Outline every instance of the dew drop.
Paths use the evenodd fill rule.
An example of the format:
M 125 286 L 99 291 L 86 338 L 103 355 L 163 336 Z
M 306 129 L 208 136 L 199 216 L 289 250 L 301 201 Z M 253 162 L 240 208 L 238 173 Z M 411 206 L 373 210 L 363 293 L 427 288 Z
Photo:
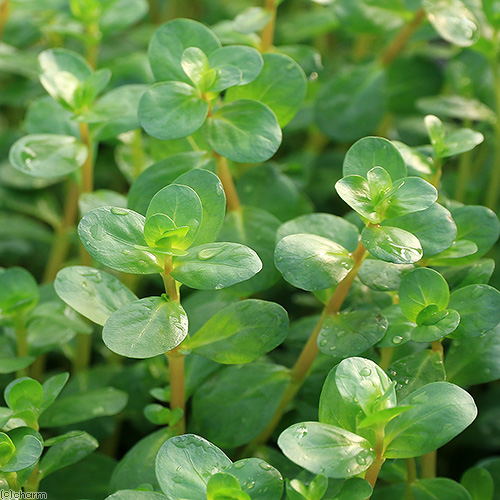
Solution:
M 259 467 L 264 470 L 267 471 L 271 470 L 273 468 L 270 465 L 264 462 L 259 462 Z
M 215 290 L 219 290 L 224 288 L 224 285 L 222 284 L 218 284 L 215 286 Z
M 362 466 L 366 464 L 366 458 L 365 458 L 362 456 L 357 456 L 356 459 L 357 463 Z
M 326 339 L 324 339 L 320 341 L 319 345 L 322 347 L 324 347 L 328 345 L 328 340 Z
M 362 368 L 359 372 L 361 376 L 366 377 L 370 376 L 372 372 L 370 368 L 366 367 Z
M 403 340 L 403 337 L 397 335 L 392 338 L 392 343 L 398 345 L 396 344 L 400 344 Z
M 123 216 L 128 214 L 128 210 L 118 207 L 111 207 L 111 213 L 115 215 L 121 215 Z
M 233 467 L 238 470 L 243 468 L 245 464 L 243 463 L 245 462 L 237 462 L 233 464 Z
M 277 263 L 278 261 L 278 263 L 283 261 L 283 257 L 281 256 L 277 258 L 276 261 Z
M 102 240 L 104 236 L 104 230 L 102 226 L 97 224 L 90 228 L 90 232 L 93 238 L 98 241 Z
M 222 250 L 218 248 L 207 248 L 199 251 L 197 255 L 197 258 L 201 260 L 209 260 L 211 259 L 220 253 L 221 253 Z
M 120 252 L 124 255 L 129 255 L 131 253 L 130 250 L 125 249 Z

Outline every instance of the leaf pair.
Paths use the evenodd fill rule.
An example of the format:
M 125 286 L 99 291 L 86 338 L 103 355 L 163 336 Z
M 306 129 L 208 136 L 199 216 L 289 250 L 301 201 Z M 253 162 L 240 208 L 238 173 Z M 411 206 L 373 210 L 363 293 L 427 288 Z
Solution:
M 375 432 L 384 434 L 383 458 L 408 458 L 422 455 L 440 447 L 464 430 L 475 418 L 477 410 L 470 395 L 458 387 L 445 382 L 438 382 L 425 385 L 401 401 L 397 401 L 394 385 L 383 371 L 372 361 L 361 358 L 350 358 L 343 361 L 330 372 L 322 391 L 319 410 L 320 422 L 307 422 L 293 425 L 280 435 L 278 444 L 287 457 L 311 472 L 335 478 L 351 477 L 366 471 L 375 459 Z

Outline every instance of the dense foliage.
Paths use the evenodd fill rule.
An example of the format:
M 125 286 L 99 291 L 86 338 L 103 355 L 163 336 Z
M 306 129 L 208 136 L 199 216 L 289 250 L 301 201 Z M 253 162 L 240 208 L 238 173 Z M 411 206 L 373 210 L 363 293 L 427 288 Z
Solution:
M 500 234 L 496 212 L 500 199 L 500 0 L 476 0 L 164 0 L 0 0 L 0 155 L 0 383 L 6 404 L 0 408 L 0 490 L 44 492 L 53 500 L 500 500 L 500 389 L 500 280 L 495 271 L 495 244 Z

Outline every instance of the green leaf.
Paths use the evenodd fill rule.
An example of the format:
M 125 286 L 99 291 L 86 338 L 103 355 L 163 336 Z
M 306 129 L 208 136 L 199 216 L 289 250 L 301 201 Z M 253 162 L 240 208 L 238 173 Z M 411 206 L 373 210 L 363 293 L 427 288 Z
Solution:
M 354 264 L 346 249 L 330 240 L 313 234 L 295 234 L 284 237 L 278 244 L 275 251 L 275 265 L 282 274 L 285 280 L 296 287 L 309 291 L 316 291 L 329 288 L 341 282 L 352 268 Z
M 281 500 L 283 492 L 283 479 L 279 471 L 261 459 L 255 458 L 250 458 L 237 461 L 224 470 L 237 478 L 242 487 L 242 490 L 247 493 L 252 500 Z
M 348 151 L 345 157 L 343 165 L 343 176 L 358 175 L 367 178 L 368 171 L 377 166 L 382 167 L 388 172 L 393 182 L 399 179 L 407 178 L 407 170 L 405 162 L 400 152 L 396 146 L 388 140 L 380 137 L 366 137 L 356 142 Z
M 217 242 L 193 247 L 183 256 L 174 259 L 174 268 L 171 274 L 176 280 L 192 288 L 204 290 L 216 290 L 230 286 L 250 278 L 262 269 L 262 264 L 257 254 L 248 247 L 235 243 L 227 243 Z
M 417 320 L 418 326 L 413 329 L 411 333 L 411 339 L 416 342 L 432 342 L 441 339 L 455 331 L 460 322 L 460 316 L 458 312 L 454 310 L 447 309 L 442 311 L 422 311 Z M 426 318 L 422 320 L 420 317 L 422 314 Z M 435 309 L 435 307 L 430 306 L 430 308 Z
M 112 206 L 120 208 L 126 208 L 127 204 L 127 198 L 123 195 L 112 190 L 100 189 L 101 190 L 96 190 L 91 193 L 81 193 L 78 200 L 79 209 L 82 216 L 85 215 L 93 209 L 106 206 Z
M 423 0 L 423 6 L 432 25 L 443 39 L 453 44 L 462 47 L 468 47 L 476 43 L 480 35 L 479 23 L 475 16 L 466 6 L 461 0 Z
M 322 390 L 319 407 L 319 418 L 321 422 L 338 426 L 356 433 L 358 426 L 358 419 L 363 420 L 367 416 L 385 409 L 395 407 L 397 403 L 395 390 L 393 385 L 383 370 L 371 360 L 357 357 L 352 357 L 344 360 L 330 371 Z
M 399 292 L 400 298 L 400 307 L 405 316 L 415 323 L 420 313 L 429 306 L 436 305 L 438 311 L 442 311 L 448 307 L 450 294 L 447 282 L 438 272 L 427 268 L 417 268 L 406 275 L 402 280 Z
M 119 491 L 107 497 L 106 496 L 106 500 L 164 500 L 165 496 L 159 493 L 149 491 L 133 490 L 125 490 L 123 491 Z
M 448 380 L 458 385 L 465 386 L 480 384 L 489 382 L 500 378 L 500 329 L 497 327 L 488 332 L 482 337 L 463 340 L 454 340 L 452 343 L 445 360 L 446 371 Z
M 479 132 L 465 128 L 452 131 L 448 134 L 445 140 L 445 148 L 437 154 L 441 158 L 446 158 L 464 153 L 470 151 L 480 144 L 484 141 L 484 136 Z
M 0 270 L 0 320 L 12 320 L 34 308 L 39 299 L 39 295 L 38 285 L 34 277 L 26 269 L 19 267 L 14 267 L 6 270 Z
M 65 372 L 53 376 L 47 379 L 43 384 L 43 399 L 41 407 L 41 412 L 43 412 L 52 405 L 63 389 L 69 378 L 69 373 Z
M 203 86 L 205 75 L 211 69 L 206 54 L 200 49 L 196 47 L 189 47 L 182 52 L 181 63 L 181 67 L 194 85 L 197 87 Z
M 149 167 L 143 171 L 132 185 L 128 197 L 128 207 L 144 215 L 146 214 L 148 205 L 155 194 L 166 186 L 176 181 L 182 180 L 178 177 L 192 169 L 204 169 L 215 170 L 215 159 L 205 151 L 194 151 L 175 154 Z M 190 178 L 189 183 L 194 182 L 194 178 Z M 197 184 L 193 189 L 198 190 Z M 182 184 L 184 181 L 178 183 Z
M 109 317 L 122 306 L 137 299 L 136 295 L 132 292 L 120 281 L 115 277 L 105 272 L 87 266 L 73 266 L 62 269 L 57 275 L 54 285 L 57 294 L 63 301 L 85 317 L 100 325 L 104 325 Z
M 287 125 L 298 111 L 305 97 L 307 88 L 307 81 L 303 71 L 298 64 L 289 57 L 283 54 L 272 53 L 263 55 L 264 66 L 256 78 L 249 84 L 231 88 L 227 93 L 227 100 L 232 101 L 240 99 L 251 99 L 259 101 L 267 105 L 275 114 L 281 127 Z
M 253 249 L 259 256 L 263 264 L 263 268 L 255 277 L 231 288 L 236 293 L 245 296 L 269 289 L 279 278 L 279 273 L 274 264 L 274 254 L 276 243 L 276 232 L 280 224 L 278 219 L 260 208 L 243 206 L 242 209 L 229 212 L 219 236 L 219 241 L 227 241 L 244 244 Z
M 312 473 L 321 474 L 334 478 L 343 478 L 355 476 L 367 470 L 375 458 L 375 452 L 369 442 L 363 438 L 346 430 L 323 423 L 313 422 L 305 422 L 293 425 L 280 434 L 278 441 L 278 445 L 286 456 L 291 460 Z
M 159 449 L 164 444 L 166 440 L 174 435 L 175 431 L 169 428 L 161 428 L 138 441 L 125 455 L 115 467 L 109 486 L 110 491 L 129 489 L 135 489 L 146 483 L 152 485 L 156 490 L 160 490 L 156 477 L 154 466 L 155 459 Z
M 357 355 L 364 352 L 381 340 L 384 336 L 388 326 L 387 319 L 379 314 L 374 314 L 373 311 L 368 310 L 366 311 L 352 311 L 328 316 L 324 322 L 318 337 L 318 345 L 321 352 L 330 356 L 337 358 L 344 358 Z
M 437 199 L 438 195 L 436 188 L 426 181 L 418 177 L 408 177 L 394 183 L 393 187 L 385 199 L 380 202 L 382 206 L 383 214 L 385 218 L 390 218 L 402 216 L 415 212 L 419 212 L 432 206 Z
M 56 471 L 77 462 L 81 460 L 94 451 L 98 446 L 98 441 L 90 435 L 85 432 L 76 431 L 69 436 L 65 440 L 55 443 L 44 456 L 39 465 L 39 472 L 41 479 Z
M 494 482 L 490 473 L 487 469 L 480 467 L 473 467 L 465 472 L 461 479 L 461 483 L 470 493 L 472 500 L 492 500 L 494 492 Z
M 78 124 L 72 119 L 73 114 L 49 96 L 45 95 L 35 99 L 30 103 L 25 116 L 24 125 L 28 134 L 54 134 L 79 137 L 79 131 Z
M 250 363 L 262 355 L 274 349 L 283 342 L 288 333 L 288 314 L 279 304 L 262 300 L 250 299 L 228 306 L 216 314 L 191 338 L 183 344 L 183 348 L 190 349 L 197 353 L 222 364 Z
M 0 432 L 0 470 L 4 465 L 8 464 L 15 452 L 15 446 L 9 436 L 3 432 Z
M 146 15 L 148 11 L 148 3 L 144 0 L 115 0 L 101 4 L 102 11 L 100 12 L 99 26 L 104 36 L 107 36 L 112 33 L 123 30 L 134 24 Z
M 260 434 L 271 420 L 287 385 L 290 381 L 289 371 L 284 367 L 268 363 L 253 363 L 242 365 L 226 367 L 199 386 L 193 397 L 193 415 L 192 424 L 195 431 L 220 446 L 228 448 L 235 448 L 250 442 Z
M 438 497 L 441 500 L 471 500 L 471 496 L 463 486 L 452 480 L 447 478 L 432 478 L 417 481 L 411 485 L 411 490 L 416 500 L 433 500 Z
M 385 226 L 396 227 L 411 233 L 418 238 L 421 244 L 424 256 L 424 258 L 438 254 L 449 248 L 453 243 L 457 235 L 457 227 L 449 211 L 437 203 L 424 210 L 389 219 L 381 224 Z
M 173 184 L 163 188 L 154 196 L 149 205 L 146 215 L 146 223 L 144 231 L 145 238 L 148 244 L 166 249 L 179 249 L 184 250 L 193 244 L 201 227 L 203 216 L 203 210 L 200 198 L 190 186 Z M 154 223 L 153 218 L 156 214 L 160 214 L 170 221 L 167 225 Z
M 169 500 L 177 500 L 184 497 L 193 500 L 207 500 L 207 484 L 210 478 L 214 473 L 221 472 L 232 464 L 231 460 L 218 448 L 201 437 L 191 434 L 171 438 L 162 445 L 156 457 L 156 475 L 162 491 Z
M 483 0 L 482 4 L 484 13 L 488 22 L 492 25 L 494 29 L 498 31 L 500 27 L 500 15 L 498 7 L 498 0 Z
M 339 141 L 346 142 L 356 140 L 373 132 L 376 128 L 385 112 L 387 100 L 386 93 L 386 76 L 384 70 L 376 65 L 360 65 L 345 69 L 332 80 L 323 85 L 318 94 L 315 106 L 315 114 L 318 125 L 325 134 Z M 381 166 L 388 170 L 382 162 L 371 166 Z
M 88 155 L 87 148 L 74 137 L 70 136 L 46 134 L 26 135 L 15 142 L 10 151 L 9 156 L 9 160 L 14 168 L 30 176 L 52 179 L 62 177 L 75 171 L 83 165 Z
M 148 134 L 158 139 L 167 140 L 177 139 L 189 136 L 202 126 L 207 116 L 209 107 L 208 103 L 201 98 L 198 90 L 188 84 L 180 82 L 162 82 L 155 85 L 144 93 L 139 103 L 138 117 L 141 125 Z
M 15 451 L 7 464 L 3 465 L 0 469 L 3 472 L 19 472 L 37 463 L 43 451 L 43 439 L 39 433 L 33 429 L 28 427 L 19 427 L 8 432 L 8 434 L 12 442 L 15 447 Z
M 491 286 L 478 284 L 466 286 L 457 290 L 451 295 L 450 300 L 449 307 L 458 311 L 460 315 L 460 324 L 454 334 L 454 338 L 469 338 L 482 336 L 500 323 L 500 292 Z
M 175 19 L 159 27 L 154 34 L 149 45 L 148 54 L 152 70 L 157 81 L 172 81 L 189 83 L 190 81 L 188 77 L 182 68 L 181 63 L 182 55 L 187 48 L 192 47 L 196 47 L 200 49 L 208 56 L 221 46 L 219 41 L 213 33 L 201 23 L 188 19 Z
M 225 218 L 226 206 L 226 198 L 222 184 L 217 175 L 207 170 L 201 169 L 193 169 L 177 178 L 174 182 L 177 184 L 191 187 L 198 195 L 202 204 L 203 211 L 201 225 L 193 245 L 201 245 L 207 243 L 211 243 L 215 241 L 220 231 Z
M 38 58 L 41 71 L 40 80 L 45 89 L 51 96 L 55 100 L 68 109 L 72 111 L 78 110 L 82 103 L 82 85 L 93 73 L 92 69 L 85 59 L 77 53 L 63 48 L 56 48 L 43 51 Z
M 163 354 L 177 347 L 184 339 L 188 332 L 188 321 L 187 316 L 181 305 L 175 301 L 169 302 L 162 297 L 148 297 L 124 305 L 110 316 L 103 329 L 103 340 L 108 348 L 119 355 L 139 359 L 148 358 Z
M 440 95 L 434 96 L 424 97 L 418 100 L 417 107 L 425 113 L 435 114 L 442 117 L 460 119 L 460 120 L 483 121 L 494 123 L 497 119 L 492 109 L 487 106 L 477 99 L 470 98 L 458 95 Z
M 102 207 L 91 211 L 83 217 L 79 224 L 78 229 L 79 236 L 86 250 L 101 263 L 114 270 L 135 274 L 153 274 L 163 271 L 163 265 L 159 258 L 149 251 L 144 236 L 145 217 L 131 210 L 115 207 Z
M 472 423 L 477 414 L 477 409 L 472 398 L 467 392 L 455 385 L 445 382 L 435 382 L 422 387 L 400 402 L 400 405 L 413 405 L 413 408 L 395 418 L 387 425 L 385 442 L 386 446 L 385 457 L 390 458 L 410 458 L 428 453 L 442 446 L 459 434 Z
M 115 415 L 121 412 L 127 404 L 128 396 L 125 392 L 109 387 L 104 388 L 93 389 L 61 398 L 54 402 L 45 412 L 40 419 L 40 426 L 50 428 L 64 426 L 86 421 L 94 418 Z
M 216 153 L 236 162 L 259 162 L 267 160 L 275 154 L 281 144 L 282 133 L 275 115 L 266 105 L 259 102 L 247 99 L 230 102 L 217 110 L 207 121 L 205 132 L 206 138 Z
M 241 487 L 237 479 L 230 474 L 223 472 L 219 472 L 211 476 L 207 484 L 207 500 L 217 500 L 220 498 L 226 498 L 246 500 L 251 497 L 245 496 L 241 496 Z
M 264 28 L 272 18 L 272 14 L 266 9 L 262 7 L 249 7 L 238 14 L 234 19 L 232 23 L 232 26 L 235 31 L 246 34 L 249 33 L 256 33 Z
M 43 387 L 39 382 L 31 378 L 24 377 L 15 380 L 6 386 L 4 393 L 4 397 L 7 404 L 12 410 L 16 411 L 31 410 L 35 412 L 39 409 L 42 404 L 43 398 Z
M 426 349 L 426 350 L 400 358 L 395 362 L 391 364 L 387 372 L 393 381 L 397 381 L 396 390 L 399 399 L 402 400 L 418 389 L 430 383 L 435 382 L 444 381 L 446 377 L 443 362 L 441 358 L 440 353 Z
M 423 252 L 419 240 L 412 234 L 407 231 L 395 227 L 377 226 L 369 226 L 364 228 L 361 234 L 362 241 L 366 249 L 374 256 L 382 260 L 399 264 L 409 264 L 417 262 L 422 258 Z
M 277 242 L 287 236 L 297 234 L 311 234 L 323 237 L 329 239 L 345 248 L 351 253 L 355 250 L 359 241 L 359 230 L 355 225 L 340 217 L 326 213 L 315 213 L 303 215 L 288 221 L 281 225 L 277 233 Z
M 380 222 L 382 219 L 379 214 L 375 211 L 375 206 L 372 200 L 371 195 L 370 187 L 367 181 L 362 177 L 358 175 L 348 175 L 339 180 L 335 185 L 335 188 L 340 197 L 361 216 L 371 222 L 376 223 Z
M 210 66 L 216 69 L 225 65 L 230 65 L 236 67 L 240 72 L 240 79 L 237 85 L 245 85 L 255 80 L 261 72 L 265 61 L 257 50 L 243 45 L 224 46 L 211 53 L 209 58 Z M 269 105 L 264 99 L 255 99 L 259 100 Z M 256 98 L 252 96 L 244 96 L 250 98 Z M 274 108 L 270 106 L 272 110 Z
M 360 478 L 351 478 L 344 483 L 340 492 L 333 500 L 363 500 L 370 497 L 372 492 L 372 488 L 369 483 L 365 480 Z
M 358 275 L 363 284 L 376 291 L 395 291 L 399 290 L 401 281 L 404 276 L 413 269 L 413 265 L 397 264 L 391 263 L 369 258 L 364 260 L 359 271 Z

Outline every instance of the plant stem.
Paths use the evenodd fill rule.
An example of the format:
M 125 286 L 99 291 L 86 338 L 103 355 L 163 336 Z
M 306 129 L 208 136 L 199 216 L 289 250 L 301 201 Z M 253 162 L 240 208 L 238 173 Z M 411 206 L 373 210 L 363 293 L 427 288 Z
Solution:
M 431 478 L 435 478 L 436 476 L 437 449 L 427 454 L 422 456 L 421 461 L 421 471 L 423 479 Z
M 221 156 L 214 152 L 216 160 L 217 174 L 221 181 L 226 195 L 227 205 L 228 210 L 232 211 L 235 210 L 239 210 L 241 207 L 240 201 L 236 190 L 233 178 L 228 165 L 226 157 Z
M 142 129 L 137 129 L 133 131 L 132 150 L 132 156 L 134 168 L 134 172 L 136 179 L 142 171 L 144 167 L 144 151 L 143 146 Z
M 9 16 L 10 8 L 10 0 L 0 0 L 1 1 L 0 8 L 0 41 L 2 40 L 5 29 L 6 24 Z
M 271 47 L 272 47 L 274 39 L 274 34 L 276 18 L 277 10 L 276 0 L 265 0 L 265 10 L 271 14 L 271 18 L 267 25 L 264 28 L 261 34 L 261 42 L 260 49 L 262 53 L 268 52 Z
M 246 451 L 252 450 L 258 446 L 264 444 L 270 437 L 279 423 L 287 408 L 299 390 L 303 383 L 311 366 L 315 359 L 319 351 L 317 343 L 318 337 L 328 316 L 338 313 L 348 293 L 366 255 L 366 251 L 361 241 L 360 241 L 357 248 L 351 255 L 354 261 L 354 266 L 344 279 L 338 284 L 332 297 L 324 309 L 319 320 L 295 364 L 291 371 L 291 380 L 283 395 L 276 411 L 271 421 L 266 428 L 248 447 Z
M 73 369 L 74 373 L 79 373 L 86 370 L 90 362 L 91 357 L 92 343 L 92 334 L 83 334 L 79 333 L 76 337 L 76 350 L 75 357 L 73 363 Z
M 89 24 L 86 28 L 86 32 L 90 39 L 86 45 L 86 58 L 89 64 L 95 69 L 97 68 L 99 49 L 101 34 L 98 23 L 94 22 Z
M 416 463 L 414 458 L 406 459 L 407 477 L 407 486 L 406 491 L 405 500 L 414 500 L 413 493 L 411 489 L 411 485 L 418 479 L 417 474 Z
M 396 37 L 383 53 L 381 60 L 381 64 L 385 67 L 389 67 L 402 51 L 403 51 L 411 37 L 420 25 L 426 16 L 424 9 L 420 8 L 416 13 L 412 21 L 403 27 Z
M 433 352 L 437 352 L 440 354 L 441 360 L 442 361 L 444 361 L 444 352 L 441 340 L 436 340 L 431 343 L 431 351 Z
M 63 217 L 61 224 L 57 227 L 50 253 L 43 276 L 43 283 L 53 282 L 57 273 L 61 268 L 67 256 L 69 245 L 69 233 L 74 226 L 77 218 L 78 210 L 78 201 L 79 187 L 71 178 L 67 182 L 65 203 Z
M 486 206 L 496 211 L 500 194 L 500 119 L 497 119 L 495 126 L 495 147 L 494 160 L 488 189 L 486 197 Z M 499 52 L 498 47 L 495 54 L 491 61 L 491 68 L 493 73 L 496 110 L 497 117 L 500 117 L 500 77 Z
M 82 167 L 82 193 L 91 193 L 93 190 L 94 162 L 93 161 L 93 146 L 92 139 L 89 133 L 89 128 L 87 123 L 79 123 L 79 129 L 82 142 L 87 148 L 88 152 L 88 155 L 86 160 Z
M 26 326 L 24 316 L 16 322 L 15 327 L 15 332 L 17 344 L 17 353 L 18 357 L 24 357 L 28 356 L 28 347 L 27 336 L 28 334 Z M 27 376 L 27 369 L 25 368 L 18 371 L 16 375 L 18 378 L 21 377 Z
M 381 358 L 379 364 L 379 365 L 383 370 L 387 370 L 391 362 L 394 352 L 394 347 L 386 347 L 384 348 L 380 348 L 380 354 Z
M 455 192 L 455 200 L 463 202 L 466 196 L 467 189 L 471 173 L 472 167 L 472 158 L 473 160 L 472 150 L 462 154 L 459 159 L 459 165 L 457 182 Z M 464 127 L 471 127 L 471 120 L 464 120 Z
M 39 470 L 39 464 L 37 464 L 26 482 L 23 487 L 24 491 L 27 492 L 38 492 L 39 488 L 40 479 Z
M 383 457 L 384 447 L 383 449 L 384 435 L 384 431 L 383 427 L 376 430 L 376 442 L 375 447 L 376 457 L 374 461 L 371 465 L 366 472 L 365 476 L 365 480 L 369 482 L 373 489 L 374 488 L 378 478 L 379 473 L 384 462 L 385 462 L 385 458 Z
M 185 433 L 185 369 L 184 362 L 185 356 L 178 351 L 178 347 L 166 353 L 169 365 L 170 381 L 170 406 L 172 410 L 179 408 L 183 411 L 182 417 L 175 427 L 179 435 Z M 166 293 L 171 300 L 179 302 L 180 298 L 178 287 L 175 279 L 171 277 L 170 273 L 172 270 L 172 257 L 165 262 L 163 278 Z
M 430 180 L 430 183 L 437 189 L 438 189 L 442 174 L 442 159 L 438 158 L 435 157 L 433 161 L 434 162 L 434 166 L 435 172 L 432 176 Z

